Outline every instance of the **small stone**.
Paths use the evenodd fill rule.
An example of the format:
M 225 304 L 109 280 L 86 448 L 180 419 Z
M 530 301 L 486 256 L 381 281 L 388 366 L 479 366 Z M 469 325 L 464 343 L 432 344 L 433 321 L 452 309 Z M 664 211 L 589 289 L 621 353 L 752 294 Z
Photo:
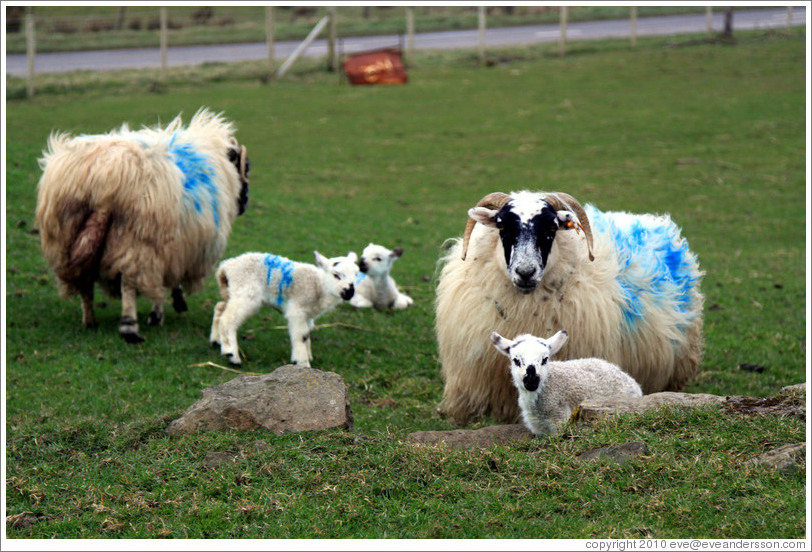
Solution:
M 631 442 L 623 444 L 608 446 L 590 450 L 583 453 L 578 457 L 582 460 L 589 460 L 603 458 L 614 460 L 620 465 L 634 458 L 645 455 L 647 451 L 647 447 L 645 443 L 641 442 Z
M 783 474 L 789 475 L 805 469 L 805 457 L 806 451 L 805 442 L 802 443 L 785 445 L 771 451 L 766 452 L 746 462 L 751 465 L 759 465 L 773 469 Z

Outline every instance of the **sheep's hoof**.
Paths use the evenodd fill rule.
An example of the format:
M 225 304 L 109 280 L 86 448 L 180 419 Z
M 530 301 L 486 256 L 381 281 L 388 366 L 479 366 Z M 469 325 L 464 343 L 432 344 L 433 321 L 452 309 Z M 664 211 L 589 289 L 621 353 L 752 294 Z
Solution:
M 231 366 L 241 366 L 241 362 L 238 358 L 234 359 L 236 358 L 232 355 L 229 355 L 228 361 Z
M 176 288 L 172 290 L 173 307 L 175 311 L 179 313 L 188 311 L 188 306 L 184 296 L 183 292 L 180 288 Z
M 156 311 L 151 311 L 148 316 L 148 322 L 147 320 L 148 325 L 153 326 L 159 326 L 163 324 L 163 314 L 155 312 Z
M 121 336 L 127 343 L 132 344 L 138 344 L 144 342 L 145 338 L 135 331 L 120 331 Z

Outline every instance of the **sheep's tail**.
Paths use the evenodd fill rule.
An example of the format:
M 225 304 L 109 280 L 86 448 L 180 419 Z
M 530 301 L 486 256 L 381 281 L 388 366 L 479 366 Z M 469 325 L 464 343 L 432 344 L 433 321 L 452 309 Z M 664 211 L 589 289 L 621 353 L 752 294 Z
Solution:
M 64 281 L 74 281 L 81 275 L 95 274 L 98 269 L 98 263 L 102 256 L 110 223 L 111 213 L 106 210 L 98 210 L 91 213 L 82 225 L 71 245 L 67 261 L 58 271 L 57 275 Z

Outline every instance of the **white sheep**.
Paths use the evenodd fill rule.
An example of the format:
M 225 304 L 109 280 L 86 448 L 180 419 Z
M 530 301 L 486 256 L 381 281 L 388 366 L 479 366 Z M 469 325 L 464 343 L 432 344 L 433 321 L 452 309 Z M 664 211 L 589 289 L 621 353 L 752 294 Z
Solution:
M 154 302 L 148 320 L 150 326 L 163 324 L 163 301 L 171 288 L 174 308 L 179 312 L 188 309 L 183 293 L 199 291 L 223 254 L 234 219 L 245 210 L 248 199 L 248 163 L 245 147 L 236 143 L 232 122 L 201 108 L 185 128 L 179 115 L 165 128 L 130 130 L 127 124 L 106 134 L 70 136 L 64 133 L 52 133 L 40 163 L 43 173 L 39 182 L 36 215 L 43 253 L 56 276 L 62 297 L 80 294 L 85 328 L 97 325 L 93 305 L 95 283 L 112 296 L 121 296 L 122 306 L 119 333 L 129 344 L 145 340 L 139 333 L 136 298 L 139 292 Z
M 702 273 L 679 228 L 666 216 L 601 211 L 590 205 L 583 206 L 569 194 L 527 192 L 489 194 L 468 212 L 469 220 L 462 240 L 457 240 L 444 258 L 436 295 L 436 334 L 445 387 L 439 412 L 464 425 L 469 419 L 489 415 L 510 424 L 520 419 L 516 391 L 505 368 L 505 359 L 488 344 L 489 333 L 551 335 L 561 327 L 578 330 L 559 353 L 562 359 L 598 357 L 623 367 L 647 393 L 678 390 L 696 374 L 702 354 L 703 297 L 699 287 Z
M 315 265 L 292 261 L 281 256 L 265 253 L 248 253 L 223 261 L 217 269 L 216 278 L 222 300 L 215 305 L 209 342 L 215 347 L 219 345 L 222 355 L 227 356 L 231 364 L 240 365 L 241 361 L 238 348 L 237 329 L 264 305 L 273 307 L 282 312 L 287 321 L 292 351 L 291 363 L 308 368 L 312 360 L 311 333 L 315 319 L 335 307 L 343 300 L 350 300 L 354 294 L 354 283 L 358 274 L 357 255 L 351 251 L 346 257 L 326 258 L 315 250 Z
M 394 261 L 401 257 L 403 253 L 403 248 L 397 248 L 390 250 L 382 246 L 370 243 L 363 251 L 359 260 L 360 273 L 354 297 L 350 301 L 351 305 L 357 308 L 366 308 L 373 307 L 379 310 L 391 309 L 402 310 L 413 304 L 412 298 L 399 291 L 395 282 L 390 273 Z
M 640 397 L 643 393 L 638 383 L 616 365 L 599 358 L 589 358 L 555 362 L 549 358 L 558 352 L 567 340 L 567 331 L 559 331 L 547 340 L 523 333 L 511 341 L 494 332 L 490 336 L 496 350 L 510 359 L 510 371 L 513 383 L 518 391 L 518 404 L 524 424 L 535 435 L 558 433 L 570 418 L 574 410 L 585 400 L 606 398 L 616 396 Z

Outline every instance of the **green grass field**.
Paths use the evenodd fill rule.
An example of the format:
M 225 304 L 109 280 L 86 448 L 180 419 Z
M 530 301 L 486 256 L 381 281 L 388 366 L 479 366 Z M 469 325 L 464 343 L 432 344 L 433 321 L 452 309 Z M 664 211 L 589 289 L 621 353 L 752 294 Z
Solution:
M 473 53 L 421 54 L 405 87 L 350 87 L 333 74 L 302 68 L 284 80 L 263 85 L 258 78 L 177 79 L 154 94 L 148 78 L 118 88 L 75 81 L 64 90 L 6 103 L 5 335 L 7 538 L 20 538 L 799 538 L 806 537 L 805 474 L 784 475 L 743 463 L 763 451 L 805 440 L 806 424 L 798 419 L 670 409 L 570 427 L 562 436 L 478 451 L 419 448 L 406 443 L 409 432 L 453 427 L 434 412 L 443 390 L 433 330 L 436 266 L 445 239 L 462 235 L 468 208 L 489 191 L 562 190 L 606 210 L 671 213 L 698 256 L 704 275 L 706 350 L 701 372 L 686 391 L 767 397 L 806 378 L 805 33 L 790 34 L 741 34 L 735 46 L 649 38 L 631 52 L 626 41 L 575 44 L 566 59 L 553 56 L 554 47 L 507 51 L 493 67 L 478 67 Z M 120 302 L 97 295 L 99 329 L 83 330 L 78 299 L 61 300 L 41 253 L 33 221 L 41 152 L 52 129 L 95 134 L 117 126 L 166 123 L 181 111 L 187 119 L 203 104 L 234 119 L 251 158 L 251 204 L 235 224 L 225 256 L 258 249 L 310 262 L 314 248 L 329 256 L 363 248 L 370 241 L 406 250 L 392 274 L 416 302 L 405 312 L 354 311 L 345 305 L 321 318 L 313 343 L 315 367 L 341 373 L 350 390 L 354 429 L 284 435 L 230 431 L 169 438 L 164 427 L 195 401 L 203 388 L 230 380 L 236 375 L 201 363 L 221 361 L 207 340 L 216 291 L 213 279 L 180 316 L 169 309 L 164 328 L 146 327 L 147 302 L 138 303 L 146 344 L 130 347 L 117 336 Z M 290 351 L 282 315 L 266 309 L 243 325 L 244 370 L 266 373 L 287 362 Z M 630 441 L 645 441 L 648 454 L 624 464 L 580 462 L 577 455 L 591 448 Z M 203 459 L 209 451 L 236 453 L 235 461 L 207 469 Z M 743 363 L 765 366 L 763 373 L 740 370 Z

